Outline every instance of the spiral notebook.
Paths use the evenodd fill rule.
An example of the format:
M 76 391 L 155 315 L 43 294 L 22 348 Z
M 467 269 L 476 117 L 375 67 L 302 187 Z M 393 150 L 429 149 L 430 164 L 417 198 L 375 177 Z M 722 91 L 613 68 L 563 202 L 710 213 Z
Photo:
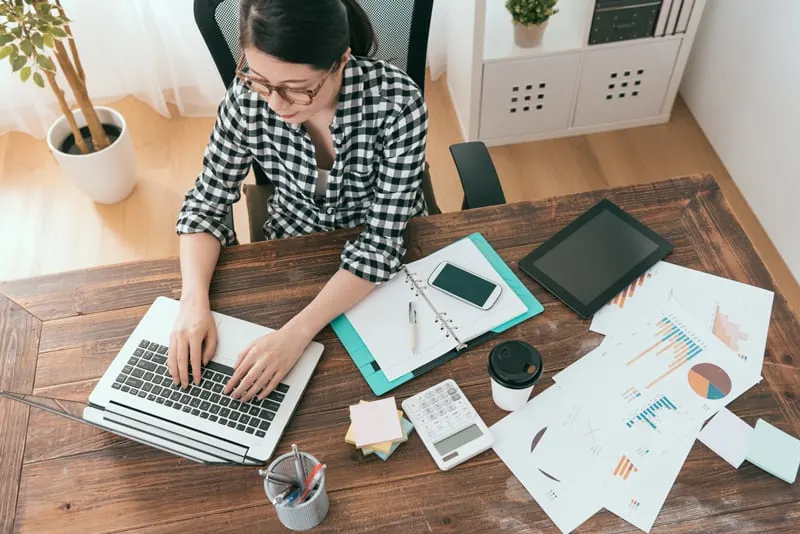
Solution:
M 404 265 L 393 278 L 376 289 L 363 301 L 332 322 L 332 327 L 374 392 L 380 395 L 451 359 L 507 329 L 543 311 L 542 306 L 480 234 L 475 233 L 417 261 Z M 427 285 L 428 277 L 442 261 L 449 261 L 503 286 L 501 296 L 491 309 L 482 311 Z M 417 313 L 417 351 L 412 350 L 408 320 L 408 304 L 411 300 L 415 302 Z

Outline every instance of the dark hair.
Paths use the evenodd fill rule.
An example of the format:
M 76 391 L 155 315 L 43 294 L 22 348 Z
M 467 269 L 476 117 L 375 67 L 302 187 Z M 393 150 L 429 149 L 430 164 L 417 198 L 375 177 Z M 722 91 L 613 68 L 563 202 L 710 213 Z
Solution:
M 375 53 L 377 45 L 374 31 L 368 15 L 356 0 L 242 0 L 240 7 L 240 44 L 243 48 L 253 46 L 259 50 L 283 61 L 309 65 L 318 70 L 334 69 L 349 46 L 354 56 L 369 56 Z

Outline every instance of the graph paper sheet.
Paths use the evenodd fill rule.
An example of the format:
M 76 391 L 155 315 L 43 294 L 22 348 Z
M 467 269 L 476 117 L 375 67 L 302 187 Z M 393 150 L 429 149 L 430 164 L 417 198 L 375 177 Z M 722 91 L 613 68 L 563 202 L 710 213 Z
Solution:
M 679 302 L 700 326 L 715 336 L 745 362 L 753 376 L 760 375 L 764 357 L 774 294 L 767 290 L 661 261 L 633 283 L 594 315 L 590 330 L 609 336 L 623 334 L 638 317 L 660 307 L 671 298 Z
M 744 360 L 690 317 L 675 300 L 669 300 L 663 308 L 652 310 L 625 334 L 610 336 L 597 348 L 554 377 L 557 384 L 567 392 L 572 402 L 594 412 L 590 415 L 607 433 L 614 447 L 604 461 L 609 464 L 625 455 L 636 468 L 641 469 L 682 437 L 695 431 L 698 425 L 758 382 L 761 375 L 754 375 Z

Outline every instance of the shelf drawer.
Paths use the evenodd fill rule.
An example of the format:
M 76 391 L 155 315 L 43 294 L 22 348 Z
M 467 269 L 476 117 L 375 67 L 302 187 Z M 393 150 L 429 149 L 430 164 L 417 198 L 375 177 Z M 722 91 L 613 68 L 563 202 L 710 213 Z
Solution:
M 481 101 L 480 138 L 484 139 L 504 137 L 559 130 L 568 129 L 580 59 L 580 53 L 484 64 Z
M 574 124 L 575 128 L 651 117 L 660 115 L 667 90 L 671 80 L 676 59 L 682 39 L 672 40 L 587 51 L 582 71 Z

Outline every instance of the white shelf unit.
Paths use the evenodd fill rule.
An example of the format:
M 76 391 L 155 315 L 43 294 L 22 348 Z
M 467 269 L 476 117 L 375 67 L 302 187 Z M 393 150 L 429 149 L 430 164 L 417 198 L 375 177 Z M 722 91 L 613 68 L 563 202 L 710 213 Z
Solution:
M 559 12 L 551 18 L 541 44 L 533 48 L 521 48 L 514 45 L 512 20 L 503 0 L 458 0 L 464 5 L 452 15 L 448 47 L 448 85 L 464 139 L 470 141 L 480 140 L 490 146 L 577 135 L 662 123 L 668 121 L 706 0 L 683 0 L 688 22 L 685 33 L 592 45 L 588 44 L 594 10 L 594 0 L 561 0 L 557 5 Z

